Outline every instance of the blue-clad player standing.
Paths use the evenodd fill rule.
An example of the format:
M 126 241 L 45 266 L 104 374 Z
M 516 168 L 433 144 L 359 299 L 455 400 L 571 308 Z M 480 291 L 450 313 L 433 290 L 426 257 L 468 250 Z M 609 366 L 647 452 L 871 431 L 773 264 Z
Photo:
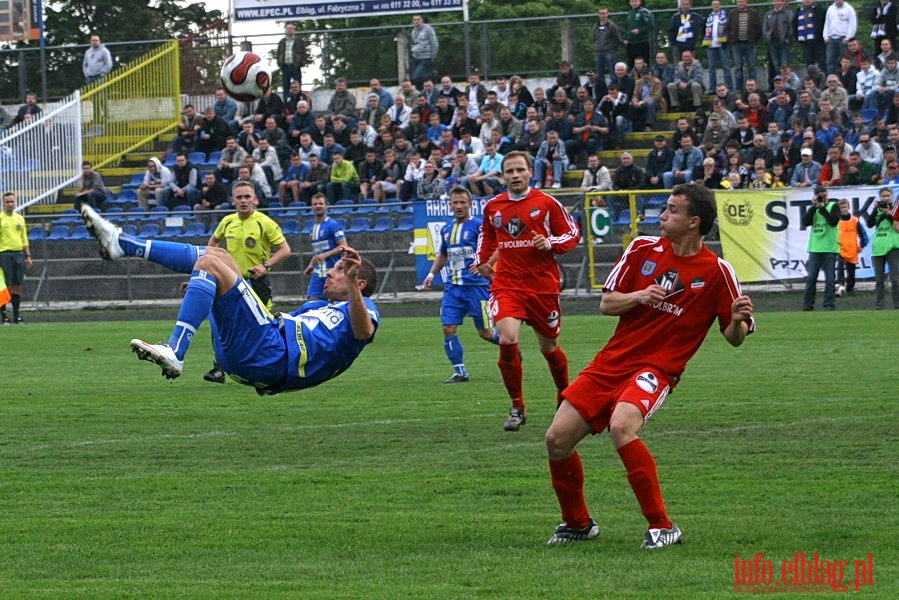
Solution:
M 474 260 L 477 242 L 482 222 L 471 216 L 472 200 L 470 192 L 463 188 L 455 188 L 450 195 L 450 206 L 454 215 L 454 221 L 443 226 L 440 233 L 441 241 L 435 260 L 423 283 L 424 289 L 430 289 L 435 275 L 446 267 L 445 286 L 441 307 L 441 318 L 444 336 L 444 349 L 455 371 L 444 383 L 468 382 L 469 376 L 464 365 L 463 349 L 457 334 L 457 327 L 467 315 L 471 316 L 481 338 L 494 344 L 498 344 L 499 338 L 489 315 L 488 304 L 490 280 L 469 270 Z
M 307 289 L 307 300 L 317 300 L 323 298 L 323 287 L 327 272 L 339 260 L 342 250 L 348 246 L 344 233 L 338 223 L 327 215 L 327 197 L 321 193 L 317 193 L 311 199 L 311 208 L 316 220 L 311 232 L 312 257 L 303 274 L 310 279 Z

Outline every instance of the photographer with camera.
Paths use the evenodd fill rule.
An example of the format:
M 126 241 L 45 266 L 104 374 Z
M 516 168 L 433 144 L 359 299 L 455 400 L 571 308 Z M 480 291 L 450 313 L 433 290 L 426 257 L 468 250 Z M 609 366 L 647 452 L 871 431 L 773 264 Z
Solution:
M 802 311 L 814 310 L 818 274 L 823 268 L 825 279 L 825 283 L 823 304 L 824 310 L 835 310 L 835 270 L 836 258 L 839 252 L 839 231 L 840 211 L 837 202 L 829 199 L 827 189 L 820 185 L 814 187 L 812 204 L 803 216 L 802 226 L 811 228 L 808 240 L 808 259 L 806 264 L 807 276 Z
M 872 264 L 875 275 L 875 310 L 882 309 L 885 292 L 885 266 L 889 264 L 889 275 L 891 282 L 891 290 L 893 309 L 899 309 L 899 203 L 893 202 L 893 193 L 891 188 L 881 188 L 879 192 L 879 199 L 873 213 L 867 216 L 867 226 L 876 228 L 872 244 Z

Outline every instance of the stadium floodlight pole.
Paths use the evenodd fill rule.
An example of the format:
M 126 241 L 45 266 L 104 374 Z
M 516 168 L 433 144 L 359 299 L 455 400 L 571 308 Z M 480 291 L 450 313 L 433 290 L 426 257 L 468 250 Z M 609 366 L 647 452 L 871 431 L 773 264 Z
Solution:
M 470 32 L 469 31 L 469 0 L 463 0 L 463 18 L 464 40 L 465 64 L 465 73 L 470 72 L 471 66 Z

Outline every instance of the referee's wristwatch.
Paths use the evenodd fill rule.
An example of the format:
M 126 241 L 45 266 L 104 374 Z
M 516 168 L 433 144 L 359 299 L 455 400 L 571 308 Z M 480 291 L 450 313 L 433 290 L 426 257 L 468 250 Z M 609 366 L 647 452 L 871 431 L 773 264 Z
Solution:
M 263 267 L 268 271 L 272 268 L 271 267 L 270 263 L 266 261 L 266 262 L 263 263 Z

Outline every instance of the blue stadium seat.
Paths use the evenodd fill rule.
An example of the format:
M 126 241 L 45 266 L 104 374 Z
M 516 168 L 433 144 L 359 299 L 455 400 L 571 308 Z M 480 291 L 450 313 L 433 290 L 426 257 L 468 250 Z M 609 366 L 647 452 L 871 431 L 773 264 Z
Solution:
M 138 237 L 147 238 L 154 238 L 159 237 L 160 232 L 160 228 L 157 224 L 153 223 L 148 223 L 143 225 L 142 225 L 138 233 Z
M 214 151 L 210 153 L 208 158 L 204 164 L 205 165 L 216 165 L 221 160 L 222 156 L 222 151 L 218 150 L 219 151 Z
M 92 237 L 87 228 L 86 225 L 78 225 L 74 227 L 74 228 L 69 238 L 73 240 L 82 240 L 91 239 Z
M 299 224 L 295 219 L 286 219 L 279 222 L 283 234 L 288 235 L 294 235 L 300 233 Z
M 179 237 L 182 232 L 182 227 L 176 226 L 166 226 L 162 230 L 157 237 L 162 238 L 170 238 Z
M 102 214 L 103 217 L 110 221 L 114 223 L 121 223 L 125 221 L 125 216 L 123 208 L 119 207 L 107 207 Z
M 863 109 L 860 111 L 860 115 L 864 124 L 870 124 L 879 114 L 879 110 L 875 108 L 869 108 L 867 109 Z
M 138 231 L 137 226 L 132 224 L 127 224 L 121 226 L 122 233 L 129 235 L 136 236 Z
M 201 222 L 195 222 L 187 224 L 184 231 L 177 237 L 202 237 L 207 235 L 207 229 L 205 224 Z
M 138 201 L 136 190 L 132 189 L 122 189 L 117 196 L 115 203 L 122 204 L 136 204 Z
M 614 220 L 613 219 L 612 225 L 621 226 L 629 226 L 631 222 L 631 213 L 629 209 L 622 209 L 618 214 Z
M 315 224 L 315 219 L 306 219 L 303 223 L 303 225 L 300 231 L 301 234 L 307 235 L 311 234 L 313 228 Z
M 28 236 L 29 241 L 36 241 L 46 239 L 47 235 L 47 229 L 42 225 L 32 227 L 29 231 Z
M 356 212 L 358 214 L 370 214 L 375 213 L 377 209 L 380 205 L 378 201 L 374 199 L 364 199 L 360 202 Z
M 70 238 L 71 232 L 68 225 L 54 225 L 51 229 L 49 234 L 46 239 L 49 240 L 65 240 Z
M 372 226 L 371 220 L 367 217 L 357 217 L 352 219 L 350 228 L 346 230 L 346 233 L 358 233 L 367 232 L 371 230 Z
M 126 189 L 134 189 L 139 187 L 143 182 L 145 173 L 143 172 L 132 174 L 131 179 L 129 182 L 122 185 L 123 190 Z
M 337 201 L 335 205 L 329 210 L 329 215 L 334 216 L 343 215 L 352 212 L 354 203 L 354 201 L 349 199 L 342 199 Z
M 64 210 L 60 213 L 60 218 L 53 221 L 53 225 L 63 225 L 73 223 L 81 223 L 82 221 L 79 211 L 73 208 Z
M 191 162 L 195 166 L 205 165 L 207 162 L 207 158 L 205 152 L 190 152 L 187 157 L 189 162 Z
M 371 231 L 376 232 L 384 232 L 393 230 L 395 223 L 393 217 L 389 216 L 383 216 L 377 218 L 371 230 Z
M 334 218 L 332 217 L 342 231 L 346 231 L 348 227 L 348 223 L 346 219 L 341 217 L 338 217 Z
M 413 217 L 408 215 L 400 218 L 400 219 L 397 225 L 394 229 L 394 231 L 414 231 L 414 224 Z
M 268 216 L 273 219 L 277 219 L 285 215 L 284 214 L 283 205 L 279 201 L 275 201 L 269 203 L 266 210 Z
M 135 206 L 128 209 L 125 213 L 125 218 L 130 222 L 138 222 L 142 221 L 147 220 L 147 211 L 139 206 Z

